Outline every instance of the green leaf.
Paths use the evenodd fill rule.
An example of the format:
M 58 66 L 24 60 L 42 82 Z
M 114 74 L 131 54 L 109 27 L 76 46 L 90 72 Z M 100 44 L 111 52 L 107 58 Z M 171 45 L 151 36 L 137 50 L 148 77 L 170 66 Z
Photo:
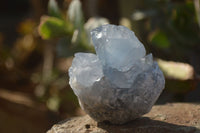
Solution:
M 59 18 L 62 18 L 62 15 L 57 3 L 56 0 L 49 0 L 48 5 L 48 14 L 51 16 Z
M 75 28 L 79 29 L 83 28 L 84 20 L 83 14 L 82 11 L 82 5 L 80 1 L 81 0 L 72 0 L 72 1 L 69 6 L 68 13 L 67 11 L 69 19 L 73 24 L 74 24 Z
M 44 39 L 49 39 L 58 37 L 62 37 L 68 35 L 72 36 L 73 32 L 73 28 L 72 24 L 68 22 L 61 19 L 59 19 L 55 17 L 44 16 L 42 17 L 41 18 L 40 24 L 38 28 L 38 29 L 40 36 Z
M 158 47 L 159 48 L 164 49 L 169 48 L 170 44 L 170 43 L 167 36 L 164 32 L 160 31 L 156 31 L 155 33 L 151 34 L 150 40 L 152 44 Z

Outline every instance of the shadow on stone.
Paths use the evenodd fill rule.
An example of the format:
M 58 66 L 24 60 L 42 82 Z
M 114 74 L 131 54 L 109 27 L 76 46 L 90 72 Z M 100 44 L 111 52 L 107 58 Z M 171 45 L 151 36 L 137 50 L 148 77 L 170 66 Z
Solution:
M 116 125 L 110 124 L 106 122 L 107 123 L 101 122 L 103 123 L 97 123 L 97 127 L 102 129 L 109 133 L 145 133 L 200 133 L 200 130 L 195 127 L 172 124 L 166 122 L 155 120 L 153 120 L 147 117 L 142 117 L 130 122 L 123 125 Z

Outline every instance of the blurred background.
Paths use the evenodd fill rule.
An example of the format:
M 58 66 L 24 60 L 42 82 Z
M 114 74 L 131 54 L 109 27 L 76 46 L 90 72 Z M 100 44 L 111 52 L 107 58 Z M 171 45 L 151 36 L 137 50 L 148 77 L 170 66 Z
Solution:
M 0 133 L 7 133 L 13 132 L 18 133 L 41 133 L 46 131 L 54 124 L 60 121 L 75 116 L 82 115 L 85 113 L 79 107 L 77 99 L 68 83 L 68 71 L 75 52 L 94 52 L 89 32 L 92 29 L 103 24 L 110 24 L 123 25 L 134 31 L 147 50 L 147 53 L 152 53 L 166 76 L 166 87 L 156 104 L 164 104 L 170 102 L 200 102 L 200 4 L 200 0 L 142 0 L 138 1 L 134 0 L 69 0 L 23 0 L 17 1 L 1 0 L 0 3 Z

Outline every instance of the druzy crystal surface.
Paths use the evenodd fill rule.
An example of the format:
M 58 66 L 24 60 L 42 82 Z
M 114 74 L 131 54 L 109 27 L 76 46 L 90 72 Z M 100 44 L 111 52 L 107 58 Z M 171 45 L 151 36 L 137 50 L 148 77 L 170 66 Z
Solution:
M 107 25 L 103 25 L 91 31 L 92 40 L 97 54 L 87 53 L 76 53 L 71 66 L 69 70 L 70 81 L 69 82 L 74 92 L 78 97 L 81 108 L 87 113 L 94 119 L 99 122 L 106 121 L 116 124 L 122 124 L 135 119 L 146 113 L 148 113 L 164 88 L 165 82 L 163 74 L 159 68 L 156 62 L 153 61 L 152 53 L 147 55 L 144 46 L 138 39 L 132 31 L 127 28 L 123 26 Z

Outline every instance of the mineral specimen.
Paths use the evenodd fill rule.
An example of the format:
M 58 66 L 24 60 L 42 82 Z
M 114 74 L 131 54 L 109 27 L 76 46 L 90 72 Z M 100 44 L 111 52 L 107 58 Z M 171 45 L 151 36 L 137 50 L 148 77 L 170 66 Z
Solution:
M 165 82 L 163 74 L 159 68 L 156 62 L 153 61 L 152 53 L 147 55 L 145 49 L 143 45 L 137 38 L 134 33 L 127 28 L 123 26 L 107 25 L 103 25 L 91 31 L 92 38 L 97 55 L 90 53 L 76 53 L 71 66 L 69 70 L 70 81 L 69 82 L 74 92 L 77 96 L 81 107 L 87 113 L 95 120 L 99 122 L 106 121 L 115 124 L 122 124 L 135 119 L 150 111 L 155 102 L 164 88 Z

